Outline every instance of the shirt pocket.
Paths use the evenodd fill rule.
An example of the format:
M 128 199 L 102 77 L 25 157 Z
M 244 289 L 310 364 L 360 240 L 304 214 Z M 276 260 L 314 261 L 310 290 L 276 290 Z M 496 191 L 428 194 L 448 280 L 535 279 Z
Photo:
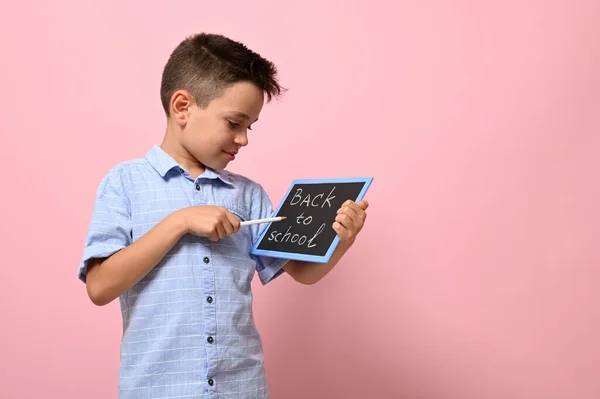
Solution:
M 238 269 L 249 270 L 254 270 L 255 264 L 250 255 L 250 251 L 252 244 L 252 232 L 250 228 L 251 226 L 241 226 L 238 232 L 223 239 L 219 242 L 225 245 L 218 246 L 220 250 L 226 251 L 225 255 L 229 256 L 229 259 L 235 259 Z M 243 209 L 234 202 L 227 202 L 218 204 L 228 210 L 242 221 L 246 221 L 251 219 L 248 211 Z
M 221 205 L 228 210 L 242 221 L 246 221 L 250 219 L 249 211 L 242 208 L 237 204 L 232 201 L 230 202 L 226 202 Z M 241 226 L 239 232 L 235 235 L 243 235 L 247 241 L 251 241 L 251 233 L 250 229 L 246 226 Z
M 221 205 L 232 213 L 242 221 L 246 221 L 249 220 L 249 215 L 248 211 L 243 209 L 236 204 L 232 202 L 227 202 Z

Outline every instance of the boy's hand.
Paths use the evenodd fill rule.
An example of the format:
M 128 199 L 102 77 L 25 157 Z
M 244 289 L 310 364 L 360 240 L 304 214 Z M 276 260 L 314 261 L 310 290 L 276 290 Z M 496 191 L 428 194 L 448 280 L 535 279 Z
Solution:
M 364 200 L 359 201 L 358 203 L 348 200 L 342 204 L 341 208 L 337 210 L 337 215 L 332 227 L 340 238 L 341 243 L 349 246 L 352 245 L 357 235 L 363 227 L 367 215 L 365 211 L 368 207 L 368 202 Z
M 183 222 L 187 228 L 188 233 L 207 238 L 212 241 L 215 242 L 239 231 L 240 227 L 240 219 L 225 208 L 216 206 L 194 206 L 183 209 L 179 211 Z

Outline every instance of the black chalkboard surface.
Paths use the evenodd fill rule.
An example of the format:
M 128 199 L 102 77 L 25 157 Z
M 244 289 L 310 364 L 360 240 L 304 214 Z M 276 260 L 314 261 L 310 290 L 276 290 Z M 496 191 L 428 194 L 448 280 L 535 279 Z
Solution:
M 264 227 L 250 252 L 255 255 L 323 263 L 327 263 L 339 242 L 339 238 L 332 226 L 337 215 L 338 210 L 346 200 L 360 201 L 364 196 L 373 180 L 372 176 L 356 178 L 308 179 L 293 181 L 280 205 L 272 216 L 286 216 L 285 220 L 270 223 Z

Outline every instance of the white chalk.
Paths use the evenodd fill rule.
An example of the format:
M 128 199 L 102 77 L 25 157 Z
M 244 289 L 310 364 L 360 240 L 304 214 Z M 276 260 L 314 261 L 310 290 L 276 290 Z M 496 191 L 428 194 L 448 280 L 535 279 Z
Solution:
M 243 226 L 250 225 L 264 223 L 280 221 L 286 219 L 285 215 L 280 217 L 266 218 L 262 219 L 258 219 L 246 221 L 242 221 L 239 226 Z

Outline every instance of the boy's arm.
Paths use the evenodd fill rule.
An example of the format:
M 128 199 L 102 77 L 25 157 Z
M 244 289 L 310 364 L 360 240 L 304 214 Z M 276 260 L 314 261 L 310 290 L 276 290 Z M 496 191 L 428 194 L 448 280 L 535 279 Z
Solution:
M 177 213 L 173 213 L 155 226 L 146 234 L 136 241 L 107 258 L 95 258 L 90 260 L 90 264 L 87 271 L 86 286 L 88 294 L 93 303 L 99 306 L 106 305 L 139 282 L 144 277 L 157 265 L 187 231 L 186 225 L 177 217 Z
M 367 201 L 362 200 L 357 203 L 350 201 L 346 201 L 338 211 L 333 227 L 340 238 L 340 242 L 332 255 L 329 262 L 325 264 L 292 260 L 288 261 L 283 267 L 286 272 L 291 275 L 294 280 L 304 284 L 313 284 L 317 282 L 330 272 L 348 250 L 353 244 L 358 234 L 363 228 L 366 217 Z
M 147 233 L 134 242 L 107 258 L 98 258 L 92 259 L 87 271 L 86 284 L 88 294 L 93 303 L 100 306 L 109 303 L 134 286 L 152 270 L 175 245 L 184 234 L 189 233 L 216 241 L 239 231 L 239 219 L 224 208 L 211 206 L 195 206 L 176 211 L 165 218 Z
M 342 244 L 340 243 L 332 255 L 328 263 L 318 263 L 294 260 L 290 260 L 283 266 L 284 270 L 298 282 L 309 285 L 317 282 L 330 272 L 343 256 L 352 244 Z

